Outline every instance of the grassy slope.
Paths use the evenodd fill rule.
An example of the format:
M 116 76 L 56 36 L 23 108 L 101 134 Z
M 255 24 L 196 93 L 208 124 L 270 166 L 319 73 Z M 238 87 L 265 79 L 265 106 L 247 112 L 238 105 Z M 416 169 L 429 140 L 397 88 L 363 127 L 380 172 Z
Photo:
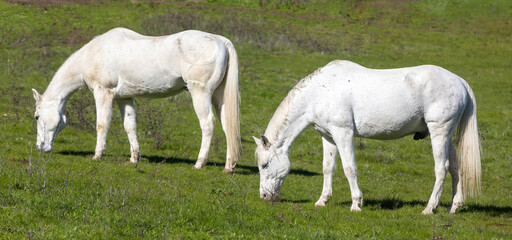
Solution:
M 319 0 L 299 6 L 258 5 L 256 1 L 236 1 L 219 0 L 197 5 L 172 2 L 157 4 L 111 2 L 86 5 L 61 5 L 42 7 L 16 5 L 0 2 L 1 73 L 0 130 L 0 235 L 8 237 L 77 238 L 196 237 L 251 238 L 262 237 L 303 238 L 509 238 L 512 230 L 511 134 L 512 84 L 509 79 L 512 61 L 512 5 L 507 1 L 499 1 L 495 11 L 492 1 L 348 1 L 338 4 Z M 339 166 L 334 181 L 334 195 L 327 207 L 317 209 L 313 206 L 322 189 L 320 136 L 310 129 L 299 137 L 291 152 L 293 171 L 283 186 L 283 202 L 276 204 L 263 203 L 258 197 L 258 178 L 250 136 L 262 133 L 275 109 L 296 81 L 333 59 L 349 59 L 369 67 L 388 68 L 424 64 L 440 65 L 463 77 L 470 83 L 477 97 L 479 122 L 483 143 L 483 196 L 469 199 L 458 215 L 446 214 L 450 202 L 451 184 L 448 176 L 439 211 L 433 216 L 420 215 L 433 187 L 433 163 L 429 141 L 414 141 L 410 138 L 384 142 L 356 139 L 360 186 L 365 196 L 364 212 L 351 214 L 349 188 Z M 119 114 L 115 114 L 108 141 L 108 156 L 102 161 L 91 161 L 95 140 L 92 95 L 84 89 L 73 97 L 68 108 L 68 119 L 76 121 L 58 136 L 53 154 L 40 156 L 31 150 L 35 140 L 35 127 L 32 119 L 33 103 L 30 88 L 34 87 L 42 92 L 58 67 L 70 54 L 95 35 L 117 26 L 124 26 L 146 34 L 165 34 L 192 28 L 223 34 L 234 41 L 240 57 L 242 101 L 242 133 L 244 153 L 234 176 L 221 174 L 225 154 L 223 134 L 217 124 L 210 164 L 199 172 L 191 169 L 199 148 L 200 130 L 187 93 L 163 100 L 137 100 L 139 131 L 143 159 L 137 167 L 127 163 L 129 147 L 120 123 Z

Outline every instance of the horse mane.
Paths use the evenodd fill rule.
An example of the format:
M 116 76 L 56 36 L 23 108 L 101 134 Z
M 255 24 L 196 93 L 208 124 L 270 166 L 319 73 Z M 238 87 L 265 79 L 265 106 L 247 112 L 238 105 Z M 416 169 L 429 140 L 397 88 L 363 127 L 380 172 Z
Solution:
M 281 132 L 287 127 L 289 123 L 288 119 L 290 110 L 291 110 L 296 97 L 303 89 L 307 87 L 312 78 L 321 73 L 323 67 L 319 68 L 309 75 L 297 82 L 277 108 L 269 123 L 265 132 L 265 136 L 270 139 L 271 143 L 276 143 Z

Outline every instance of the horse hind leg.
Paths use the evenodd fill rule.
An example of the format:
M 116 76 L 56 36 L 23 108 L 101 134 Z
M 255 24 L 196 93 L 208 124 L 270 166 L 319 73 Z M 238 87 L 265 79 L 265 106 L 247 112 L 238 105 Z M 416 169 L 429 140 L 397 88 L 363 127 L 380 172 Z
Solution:
M 136 163 L 140 160 L 139 149 L 139 144 L 137 139 L 136 124 L 136 117 L 135 110 L 133 104 L 133 99 L 125 99 L 121 100 L 118 100 L 118 104 L 121 114 L 125 131 L 126 131 L 129 141 L 130 145 L 131 155 L 130 162 Z
M 217 116 L 220 121 L 222 128 L 225 134 L 227 147 L 226 154 L 226 160 L 225 167 L 223 172 L 228 173 L 233 173 L 236 163 L 238 159 L 238 144 L 232 145 L 238 141 L 238 136 L 234 135 L 234 131 L 236 134 L 236 125 L 233 125 L 233 119 L 227 119 L 230 118 L 235 118 L 237 117 L 229 114 L 226 108 L 228 107 L 227 99 L 224 98 L 225 80 L 215 91 L 212 98 L 215 109 Z M 231 123 L 227 120 L 231 120 Z
M 460 181 L 461 177 L 461 173 L 460 167 L 455 149 L 452 141 L 450 141 L 449 150 L 449 163 L 450 161 L 449 170 L 450 174 L 452 178 L 452 205 L 450 209 L 450 213 L 455 213 L 457 209 L 463 205 L 462 182 Z
M 435 183 L 432 194 L 426 207 L 422 213 L 425 214 L 432 214 L 434 210 L 439 204 L 444 182 L 449 165 L 450 143 L 451 136 L 453 132 L 453 128 L 450 122 L 442 124 L 431 122 L 427 124 L 428 126 L 431 137 L 431 141 L 433 152 L 434 159 L 435 163 Z
M 191 94 L 194 108 L 199 121 L 202 132 L 201 146 L 196 164 L 194 166 L 195 169 L 199 169 L 203 167 L 206 163 L 208 159 L 209 152 L 211 141 L 213 135 L 215 123 L 215 119 L 212 107 L 212 97 L 211 93 L 208 93 L 204 88 L 200 87 L 189 87 L 189 91 Z

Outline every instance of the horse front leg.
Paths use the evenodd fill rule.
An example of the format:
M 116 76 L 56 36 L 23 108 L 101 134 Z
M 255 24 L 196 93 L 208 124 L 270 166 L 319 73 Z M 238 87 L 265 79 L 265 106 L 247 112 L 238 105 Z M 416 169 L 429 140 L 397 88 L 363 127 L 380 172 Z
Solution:
M 96 105 L 97 121 L 96 127 L 97 133 L 97 140 L 95 152 L 93 159 L 100 159 L 103 155 L 105 150 L 107 134 L 111 119 L 112 115 L 112 105 L 114 94 L 110 89 L 105 89 L 101 87 L 94 88 L 94 96 Z
M 131 155 L 130 162 L 136 163 L 140 160 L 139 149 L 139 145 L 137 137 L 136 126 L 136 117 L 135 110 L 133 104 L 133 99 L 124 99 L 122 100 L 118 100 L 118 104 L 121 114 L 125 131 L 126 131 L 130 143 Z
M 352 201 L 351 211 L 361 211 L 361 208 L 363 200 L 363 196 L 358 186 L 357 179 L 357 168 L 355 160 L 355 156 L 353 144 L 353 132 L 351 129 L 341 128 L 332 133 L 333 138 L 338 148 L 340 155 L 344 171 L 345 174 L 350 186 Z
M 315 206 L 324 206 L 331 197 L 332 195 L 332 181 L 333 175 L 336 165 L 336 159 L 338 151 L 336 145 L 331 141 L 322 136 L 323 150 L 323 172 L 324 176 L 323 187 L 322 193 L 319 199 L 315 204 Z
M 201 146 L 196 164 L 194 166 L 195 169 L 199 169 L 203 167 L 207 162 L 210 148 L 211 140 L 213 135 L 215 123 L 215 119 L 212 106 L 212 97 L 204 88 L 200 87 L 190 87 L 189 91 L 191 94 L 195 111 L 199 121 L 202 132 Z

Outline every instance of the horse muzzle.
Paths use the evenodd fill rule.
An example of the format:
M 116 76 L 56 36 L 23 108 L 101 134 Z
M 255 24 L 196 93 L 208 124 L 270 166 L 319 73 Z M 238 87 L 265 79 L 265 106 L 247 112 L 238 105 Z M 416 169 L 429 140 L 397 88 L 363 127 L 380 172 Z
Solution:
M 40 152 L 44 152 L 46 153 L 51 151 L 52 149 L 52 148 L 51 144 L 37 143 L 36 144 L 36 149 Z
M 280 199 L 280 195 L 277 193 L 278 194 L 263 193 L 260 195 L 261 199 L 263 199 L 265 201 L 276 202 L 278 202 L 282 199 Z

